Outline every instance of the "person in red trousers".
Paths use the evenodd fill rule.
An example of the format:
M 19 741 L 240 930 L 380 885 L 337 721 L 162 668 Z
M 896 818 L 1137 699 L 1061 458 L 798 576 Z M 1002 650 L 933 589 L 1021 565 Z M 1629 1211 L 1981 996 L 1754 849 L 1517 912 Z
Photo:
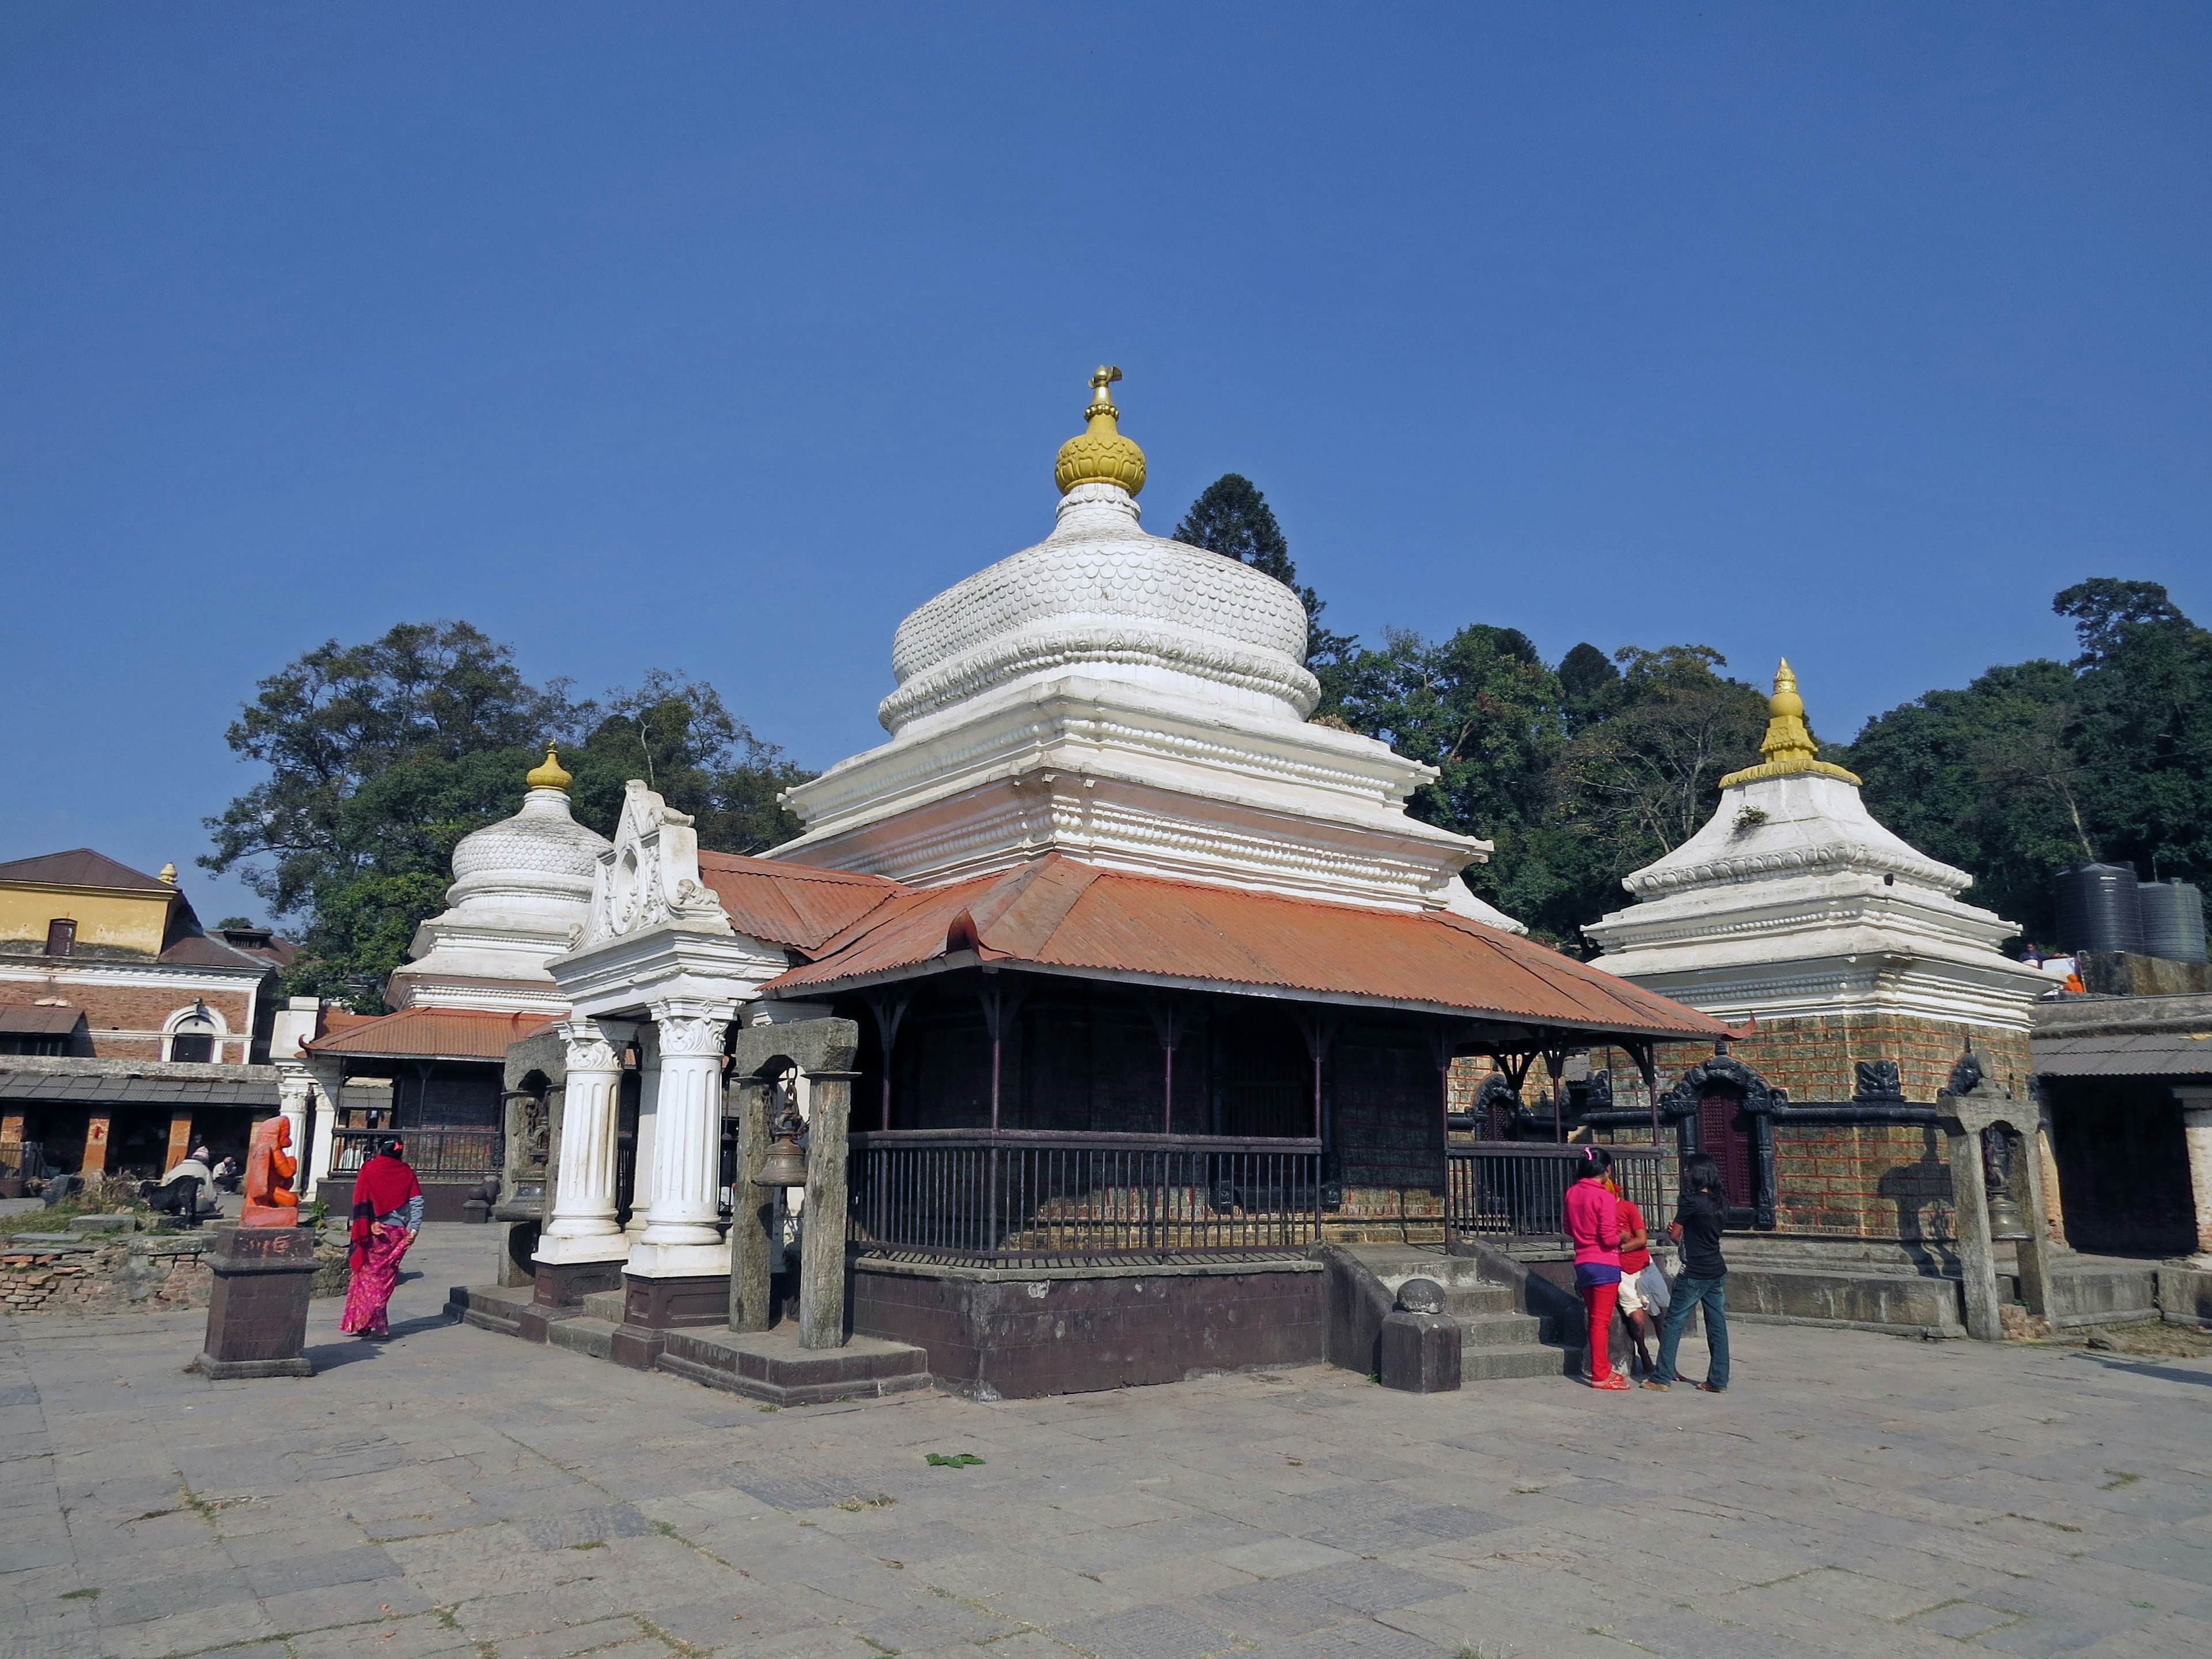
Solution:
M 1626 1391 L 1631 1385 L 1626 1378 L 1613 1375 L 1610 1359 L 1610 1336 L 1622 1273 L 1620 1253 L 1621 1234 L 1619 1202 L 1607 1180 L 1613 1162 L 1609 1152 L 1599 1146 L 1581 1146 L 1576 1179 L 1567 1188 L 1565 1202 L 1566 1228 L 1573 1245 L 1577 1288 L 1586 1305 L 1589 1321 L 1589 1383 L 1594 1389 Z

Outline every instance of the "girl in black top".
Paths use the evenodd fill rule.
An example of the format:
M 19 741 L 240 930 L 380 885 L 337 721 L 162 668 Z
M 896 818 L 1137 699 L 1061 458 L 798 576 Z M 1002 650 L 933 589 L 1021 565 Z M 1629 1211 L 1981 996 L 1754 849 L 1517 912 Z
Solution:
M 1726 1391 L 1729 1373 L 1729 1352 L 1725 1313 L 1726 1266 L 1720 1249 L 1725 1208 L 1721 1174 L 1713 1158 L 1699 1154 L 1684 1161 L 1683 1191 L 1677 1215 L 1668 1231 L 1682 1249 L 1682 1263 L 1662 1328 L 1657 1367 L 1643 1386 L 1663 1391 L 1675 1380 L 1678 1344 L 1692 1310 L 1703 1306 L 1709 1353 L 1709 1375 L 1697 1388 L 1710 1394 Z

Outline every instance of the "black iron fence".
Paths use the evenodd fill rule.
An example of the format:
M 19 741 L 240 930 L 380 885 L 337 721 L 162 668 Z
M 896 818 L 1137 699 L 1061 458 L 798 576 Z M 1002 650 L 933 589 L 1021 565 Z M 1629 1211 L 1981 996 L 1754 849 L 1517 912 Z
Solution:
M 849 1241 L 864 1254 L 983 1265 L 1054 1265 L 1118 1260 L 1297 1255 L 1320 1238 L 1323 1201 L 1321 1143 L 1315 1139 L 981 1130 L 867 1132 L 851 1135 Z
M 1446 1215 L 1448 1232 L 1455 1237 L 1565 1237 L 1565 1190 L 1579 1175 L 1583 1150 L 1579 1146 L 1504 1142 L 1454 1142 L 1447 1149 Z M 1674 1151 L 1635 1146 L 1609 1146 L 1622 1194 L 1639 1206 L 1652 1232 L 1661 1232 L 1672 1213 L 1676 1182 Z
M 334 1129 L 332 1178 L 351 1177 L 374 1152 L 378 1140 L 395 1134 L 404 1143 L 404 1158 L 421 1180 L 446 1182 L 475 1180 L 500 1173 L 503 1164 L 504 1136 L 500 1130 L 483 1128 Z

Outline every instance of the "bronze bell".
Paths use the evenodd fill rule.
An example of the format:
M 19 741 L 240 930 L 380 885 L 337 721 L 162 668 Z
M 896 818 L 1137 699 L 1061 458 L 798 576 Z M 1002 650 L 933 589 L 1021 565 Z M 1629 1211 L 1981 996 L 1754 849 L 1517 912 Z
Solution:
M 754 1179 L 754 1183 L 770 1188 L 805 1187 L 806 1180 L 806 1166 L 805 1156 L 798 1142 L 787 1132 L 771 1141 L 762 1171 Z

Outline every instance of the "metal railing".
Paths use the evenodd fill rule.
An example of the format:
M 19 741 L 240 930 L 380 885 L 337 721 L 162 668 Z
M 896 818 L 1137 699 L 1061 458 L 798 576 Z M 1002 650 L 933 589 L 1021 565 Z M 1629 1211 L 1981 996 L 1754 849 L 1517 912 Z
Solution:
M 377 1140 L 395 1134 L 404 1142 L 404 1158 L 422 1181 L 470 1180 L 499 1173 L 503 1164 L 504 1135 L 497 1129 L 419 1127 L 407 1130 L 335 1128 L 331 1178 L 352 1176 L 374 1152 Z
M 1090 1261 L 1297 1255 L 1320 1237 L 1322 1205 L 1321 1142 L 1312 1139 L 1011 1131 L 927 1130 L 859 1133 L 851 1135 L 849 1240 L 863 1254 L 981 1265 L 1069 1265 Z
M 1501 1142 L 1456 1142 L 1447 1145 L 1446 1221 L 1450 1236 L 1565 1238 L 1564 1193 L 1580 1171 L 1582 1147 L 1552 1144 Z M 1644 1212 L 1649 1229 L 1662 1231 L 1673 1211 L 1675 1156 L 1672 1149 L 1608 1145 L 1621 1192 Z

